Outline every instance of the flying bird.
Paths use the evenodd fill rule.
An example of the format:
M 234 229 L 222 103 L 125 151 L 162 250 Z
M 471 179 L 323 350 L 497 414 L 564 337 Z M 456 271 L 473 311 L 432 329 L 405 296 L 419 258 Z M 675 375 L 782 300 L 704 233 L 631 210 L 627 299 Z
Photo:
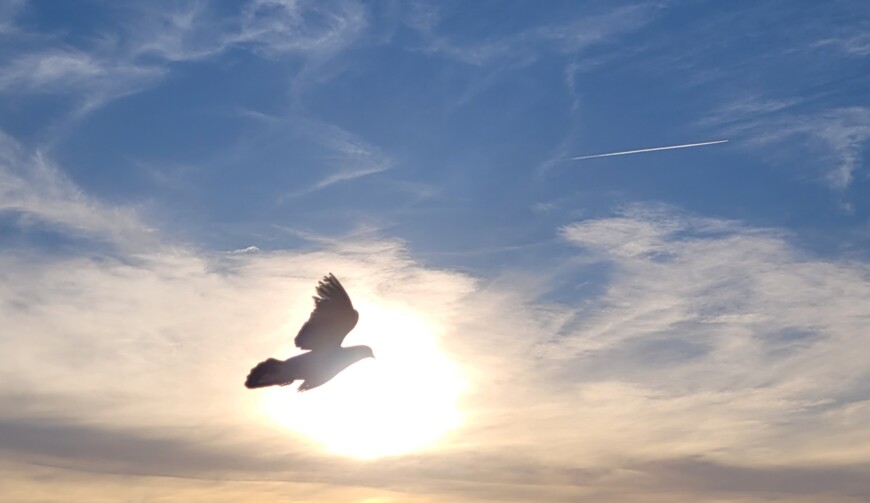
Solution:
M 275 385 L 286 386 L 297 380 L 303 380 L 297 391 L 310 390 L 326 383 L 350 365 L 362 359 L 374 356 L 371 348 L 365 345 L 345 347 L 340 346 L 345 337 L 357 324 L 359 313 L 353 308 L 350 298 L 336 277 L 330 273 L 318 282 L 314 298 L 315 306 L 308 320 L 300 329 L 294 340 L 296 346 L 309 351 L 282 361 L 270 358 L 258 364 L 252 369 L 246 379 L 245 386 L 250 389 L 266 387 Z

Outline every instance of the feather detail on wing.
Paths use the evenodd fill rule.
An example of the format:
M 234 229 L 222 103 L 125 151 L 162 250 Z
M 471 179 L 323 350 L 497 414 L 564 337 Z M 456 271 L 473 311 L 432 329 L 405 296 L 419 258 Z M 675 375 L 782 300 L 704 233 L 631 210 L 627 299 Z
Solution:
M 345 336 L 355 327 L 359 316 L 357 311 L 353 308 L 350 298 L 336 277 L 330 273 L 318 283 L 314 297 L 315 307 L 308 320 L 301 328 L 294 341 L 299 348 L 309 350 L 336 348 L 340 346 Z

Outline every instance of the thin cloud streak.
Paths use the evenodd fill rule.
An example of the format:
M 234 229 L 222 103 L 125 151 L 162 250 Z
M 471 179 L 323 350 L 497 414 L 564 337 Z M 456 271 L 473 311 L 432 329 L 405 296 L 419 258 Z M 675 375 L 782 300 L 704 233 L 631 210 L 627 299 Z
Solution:
M 617 156 L 659 151 L 680 149 L 697 147 L 718 144 L 726 143 L 730 140 L 718 140 L 705 142 L 680 145 L 650 148 L 635 150 L 617 152 L 574 157 L 565 160 L 571 161 Z

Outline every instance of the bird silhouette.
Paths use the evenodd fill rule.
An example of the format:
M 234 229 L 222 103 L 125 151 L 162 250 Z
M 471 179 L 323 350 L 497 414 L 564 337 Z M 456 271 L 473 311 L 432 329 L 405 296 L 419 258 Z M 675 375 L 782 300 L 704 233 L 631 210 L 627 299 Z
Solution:
M 318 283 L 314 297 L 315 306 L 308 320 L 300 329 L 294 340 L 297 347 L 309 351 L 282 361 L 270 358 L 256 365 L 247 376 L 245 387 L 252 389 L 277 385 L 286 386 L 297 380 L 303 380 L 297 391 L 305 391 L 323 385 L 353 363 L 368 357 L 374 358 L 371 348 L 367 346 L 342 347 L 341 342 L 357 323 L 360 314 L 353 308 L 350 298 L 336 277 L 331 272 Z

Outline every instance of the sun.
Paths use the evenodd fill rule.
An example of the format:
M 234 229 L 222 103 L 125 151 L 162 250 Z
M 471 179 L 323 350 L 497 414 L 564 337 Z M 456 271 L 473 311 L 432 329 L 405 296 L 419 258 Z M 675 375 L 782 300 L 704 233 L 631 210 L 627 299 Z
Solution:
M 272 388 L 263 392 L 263 406 L 271 420 L 319 443 L 329 452 L 360 458 L 373 458 L 411 453 L 433 445 L 443 434 L 461 424 L 462 416 L 458 407 L 458 400 L 466 385 L 459 368 L 437 345 L 438 327 L 407 308 L 361 302 L 354 304 L 361 314 L 358 324 L 345 341 L 344 345 L 365 344 L 372 347 L 376 358 L 363 360 L 351 366 L 325 385 L 309 392 L 297 393 L 295 385 L 284 388 Z

